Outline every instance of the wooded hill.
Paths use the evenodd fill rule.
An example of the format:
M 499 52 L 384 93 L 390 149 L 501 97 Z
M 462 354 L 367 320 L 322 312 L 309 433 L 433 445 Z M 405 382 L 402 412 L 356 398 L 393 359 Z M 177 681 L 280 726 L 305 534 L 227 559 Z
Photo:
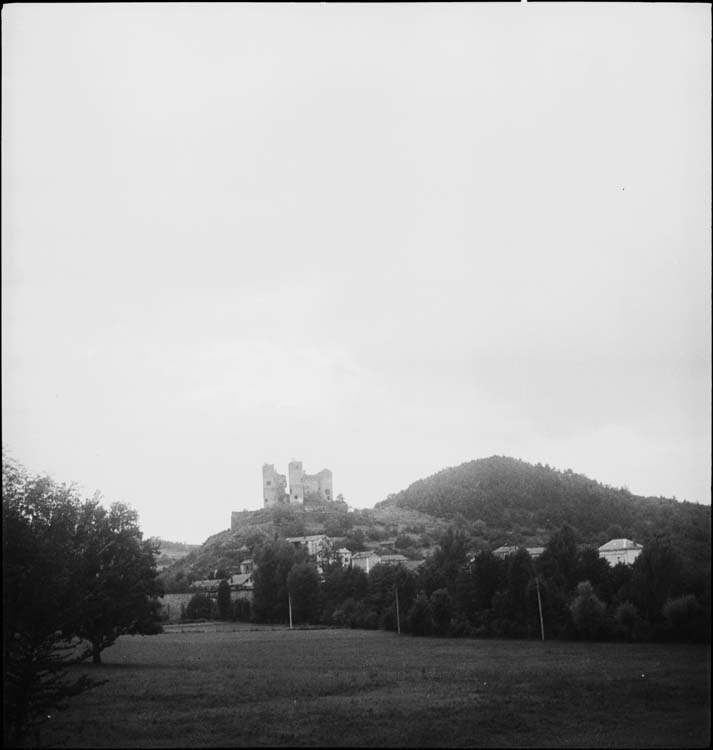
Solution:
M 200 548 L 167 568 L 162 575 L 168 591 L 185 587 L 190 581 L 214 574 L 216 570 L 229 574 L 235 571 L 240 560 L 250 556 L 255 546 L 275 537 L 325 533 L 338 545 L 356 551 L 370 547 L 382 552 L 398 552 L 412 559 L 428 557 L 449 525 L 466 532 L 473 553 L 503 545 L 543 546 L 564 523 L 574 528 L 579 543 L 598 546 L 611 539 L 625 537 L 646 545 L 657 534 L 667 535 L 688 567 L 710 566 L 710 506 L 678 501 L 672 498 L 635 496 L 625 488 L 612 488 L 568 469 L 564 471 L 507 457 L 495 456 L 468 462 L 417 481 L 369 509 L 350 512 L 326 504 L 308 512 L 290 505 L 241 513 L 236 530 L 212 535 Z

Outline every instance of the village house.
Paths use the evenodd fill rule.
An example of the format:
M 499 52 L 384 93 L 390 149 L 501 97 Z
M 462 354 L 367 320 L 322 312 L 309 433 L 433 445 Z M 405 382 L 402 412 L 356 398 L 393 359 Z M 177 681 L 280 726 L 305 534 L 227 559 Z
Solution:
M 336 550 L 335 554 L 339 563 L 343 567 L 350 567 L 352 560 L 352 553 L 348 548 L 343 547 L 337 550 Z
M 291 544 L 297 549 L 305 548 L 309 556 L 321 557 L 329 548 L 330 538 L 323 534 L 321 535 L 312 535 L 306 536 L 286 537 L 285 541 Z
M 351 563 L 353 567 L 363 569 L 368 574 L 373 568 L 381 562 L 380 556 L 372 550 L 368 551 L 353 553 Z
M 395 565 L 404 564 L 408 562 L 408 558 L 401 554 L 385 554 L 380 556 L 380 563 L 386 565 Z
M 250 572 L 235 574 L 228 579 L 228 583 L 230 587 L 231 595 L 231 601 L 236 601 L 240 599 L 246 600 L 252 603 L 254 585 L 252 567 Z
M 517 552 L 522 547 L 514 546 L 501 546 L 494 550 L 493 553 L 497 558 L 503 559 Z M 536 559 L 544 552 L 545 548 L 543 547 L 531 547 L 527 548 L 524 548 L 529 554 L 532 559 Z
M 598 548 L 599 556 L 604 559 L 613 566 L 621 562 L 626 564 L 631 565 L 642 552 L 643 546 L 629 539 L 613 539 Z

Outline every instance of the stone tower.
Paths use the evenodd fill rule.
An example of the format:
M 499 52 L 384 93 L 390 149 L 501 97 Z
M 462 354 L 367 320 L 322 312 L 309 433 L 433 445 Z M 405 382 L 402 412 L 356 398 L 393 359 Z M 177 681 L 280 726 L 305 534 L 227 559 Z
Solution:
M 294 504 L 303 504 L 312 497 L 329 502 L 333 500 L 332 471 L 325 469 L 313 475 L 304 473 L 302 462 L 293 460 L 288 464 L 289 487 L 289 503 Z
M 286 501 L 286 477 L 276 472 L 274 466 L 270 464 L 264 464 L 262 469 L 263 481 L 263 489 L 264 507 L 269 507 Z

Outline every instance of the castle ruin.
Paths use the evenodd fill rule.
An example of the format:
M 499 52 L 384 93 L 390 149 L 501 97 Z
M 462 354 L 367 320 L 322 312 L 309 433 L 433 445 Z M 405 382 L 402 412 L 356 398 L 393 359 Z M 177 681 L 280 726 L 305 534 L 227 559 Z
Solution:
M 312 501 L 332 502 L 333 498 L 332 473 L 329 469 L 324 469 L 315 474 L 308 474 L 304 471 L 302 462 L 293 460 L 288 463 L 289 492 L 287 488 L 287 477 L 277 472 L 273 464 L 264 464 L 262 469 L 263 479 L 263 493 L 264 507 L 270 507 L 280 504 L 303 505 Z

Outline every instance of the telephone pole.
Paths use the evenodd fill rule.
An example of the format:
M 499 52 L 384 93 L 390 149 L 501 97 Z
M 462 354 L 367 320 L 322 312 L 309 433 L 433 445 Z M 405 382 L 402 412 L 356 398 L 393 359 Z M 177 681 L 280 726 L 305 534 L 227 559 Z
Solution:
M 400 619 L 399 606 L 398 589 L 395 585 L 395 601 L 396 607 L 397 629 L 397 633 L 400 634 Z
M 536 574 L 535 578 L 537 594 L 539 611 L 540 622 L 541 628 L 541 638 L 543 642 L 545 639 L 544 630 L 544 626 L 541 600 L 539 582 L 539 578 Z

